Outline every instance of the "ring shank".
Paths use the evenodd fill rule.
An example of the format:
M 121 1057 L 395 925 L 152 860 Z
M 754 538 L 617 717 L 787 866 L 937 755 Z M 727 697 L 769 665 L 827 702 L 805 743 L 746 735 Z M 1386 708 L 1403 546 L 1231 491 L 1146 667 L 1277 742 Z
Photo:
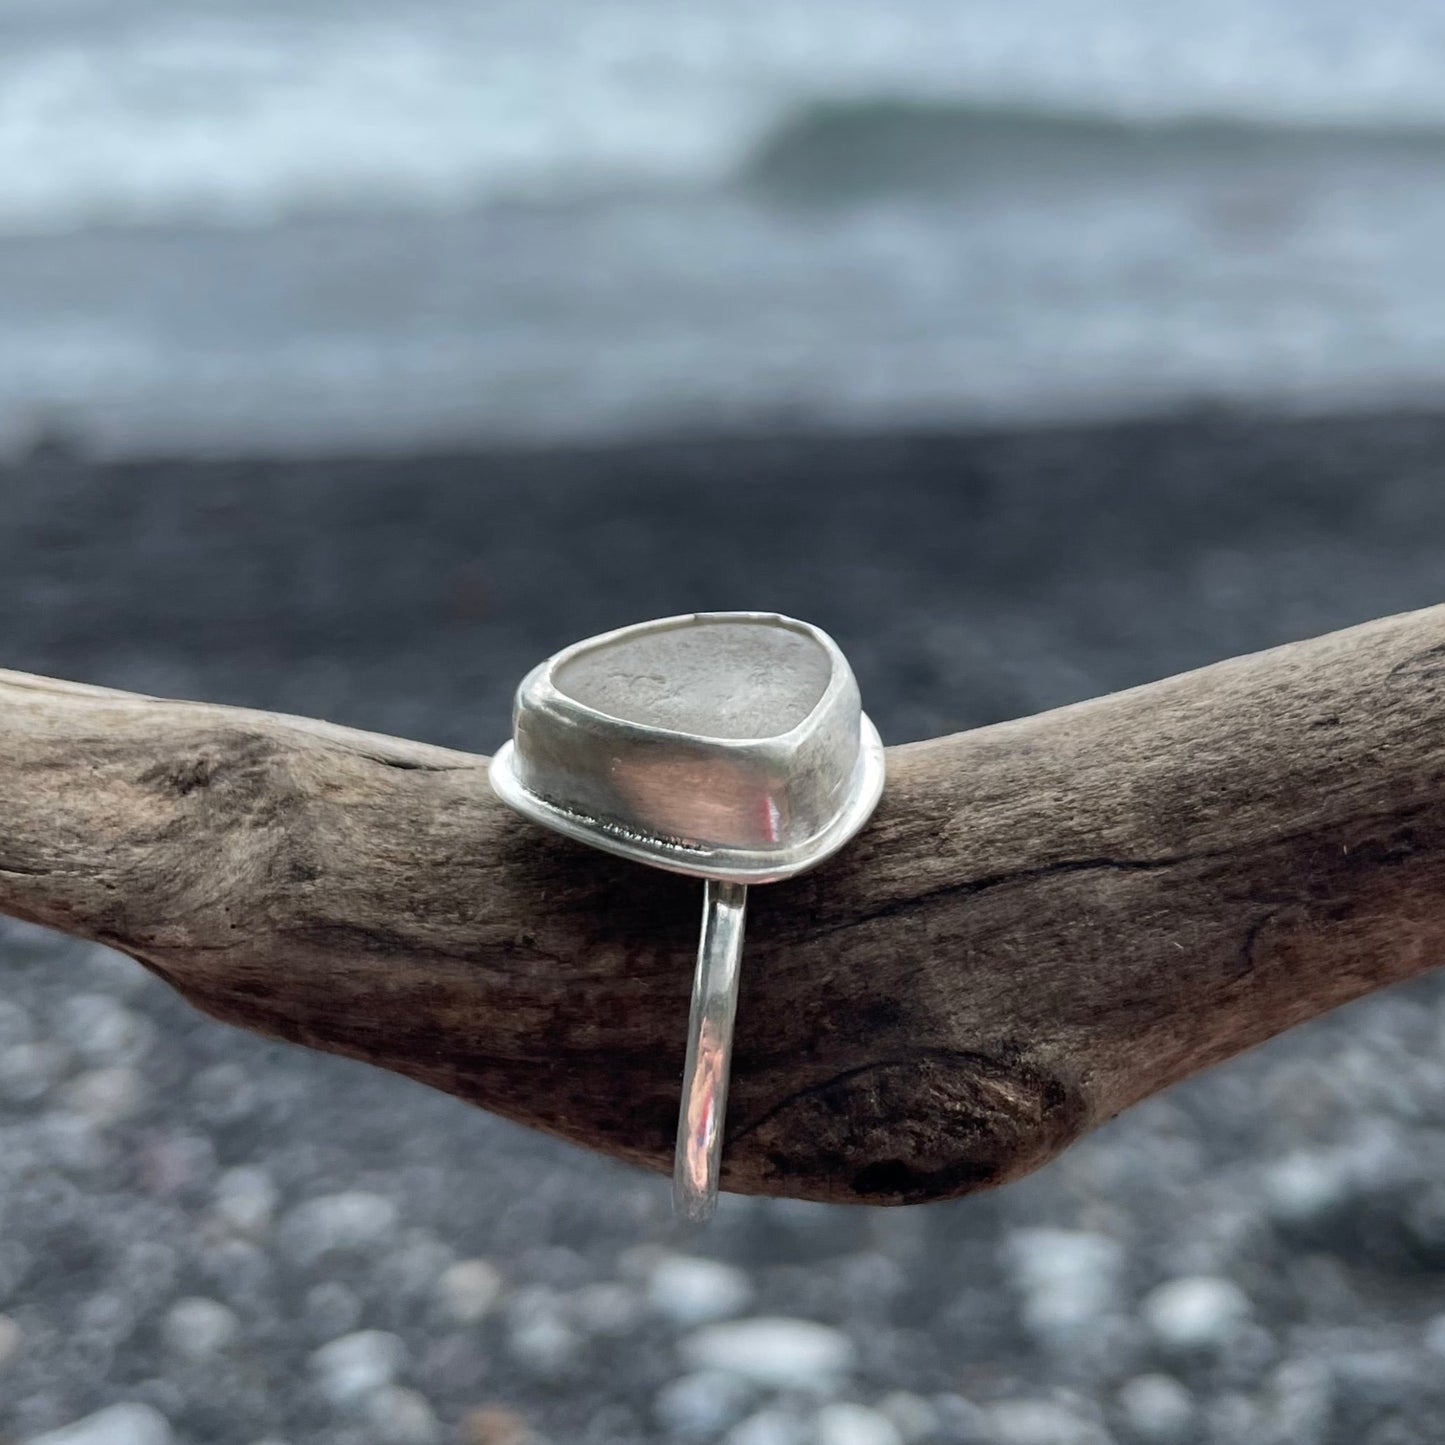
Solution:
M 708 879 L 705 885 L 702 927 L 692 993 L 687 1047 L 676 1145 L 673 1188 L 674 1205 L 678 1216 L 696 1224 L 709 1220 L 715 1208 L 719 1182 L 748 885 Z

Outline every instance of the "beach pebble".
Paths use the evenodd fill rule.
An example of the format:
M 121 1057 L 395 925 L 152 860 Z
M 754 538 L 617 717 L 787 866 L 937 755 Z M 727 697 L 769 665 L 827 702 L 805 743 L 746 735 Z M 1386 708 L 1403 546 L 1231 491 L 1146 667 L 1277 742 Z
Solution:
M 967 1442 L 972 1445 L 976 1442 L 991 1442 L 992 1432 L 989 1414 L 985 1408 L 955 1392 L 944 1392 L 932 1396 L 929 1402 L 937 1418 L 939 1434 L 948 1441 Z
M 23 1343 L 23 1332 L 19 1324 L 8 1315 L 0 1315 L 0 1370 L 17 1355 Z
M 685 1440 L 712 1439 L 736 1421 L 751 1402 L 754 1392 L 750 1385 L 736 1375 L 713 1370 L 701 1370 L 677 1378 L 669 1382 L 659 1391 L 654 1404 L 654 1415 L 670 1436 Z
M 1141 1309 L 1144 1320 L 1160 1344 L 1175 1350 L 1218 1349 L 1225 1345 L 1233 1333 L 1250 1317 L 1251 1307 L 1248 1295 L 1230 1280 L 1215 1276 L 1191 1276 L 1172 1280 L 1156 1288 L 1145 1297 Z
M 806 1425 L 794 1415 L 781 1409 L 769 1408 L 757 1412 L 733 1427 L 723 1438 L 723 1445 L 811 1445 Z
M 350 1191 L 310 1199 L 297 1205 L 282 1219 L 278 1232 L 281 1245 L 290 1257 L 304 1265 L 311 1265 L 333 1251 L 363 1251 L 375 1248 L 392 1236 L 397 1225 L 398 1211 L 393 1201 L 374 1193 Z
M 503 1406 L 484 1406 L 469 1412 L 462 1421 L 461 1434 L 467 1445 L 535 1445 L 536 1437 L 524 1418 L 511 1409 Z
M 1269 1421 L 1275 1435 L 1293 1445 L 1313 1445 L 1328 1434 L 1335 1409 L 1334 1381 L 1328 1367 L 1321 1360 L 1302 1358 L 1285 1362 L 1274 1371 L 1268 1383 Z
M 1283 1223 L 1299 1225 L 1314 1224 L 1334 1212 L 1349 1198 L 1350 1172 L 1347 1160 L 1341 1150 L 1297 1150 L 1272 1163 L 1264 1170 L 1262 1180 L 1265 1196 L 1273 1216 Z
M 510 1302 L 507 1321 L 507 1346 L 512 1359 L 530 1373 L 545 1378 L 554 1378 L 564 1373 L 575 1363 L 583 1341 L 568 1322 L 559 1295 L 549 1287 L 537 1286 L 518 1293 Z
M 134 1069 L 122 1065 L 88 1070 L 68 1082 L 61 1091 L 60 1102 L 98 1127 L 107 1127 L 133 1117 L 144 1108 L 146 1101 L 144 1081 Z
M 1119 1305 L 1125 1254 L 1119 1242 L 1098 1233 L 1052 1228 L 1037 1228 L 1012 1231 L 1005 1245 L 1005 1254 L 1023 1297 L 1021 1311 L 1024 1322 L 1033 1334 L 1044 1338 L 1075 1332 L 1090 1325 Z
M 716 1260 L 672 1253 L 657 1259 L 647 1278 L 647 1298 L 653 1309 L 674 1323 L 683 1326 L 701 1325 L 737 1315 L 751 1303 L 754 1291 L 748 1276 L 740 1269 Z
M 17 1103 L 32 1102 L 46 1094 L 65 1075 L 70 1063 L 70 1053 L 65 1047 L 52 1041 L 39 1040 L 14 1044 L 0 1051 L 0 1098 Z
M 822 1407 L 814 1421 L 814 1445 L 904 1445 L 904 1438 L 887 1416 L 876 1410 L 854 1403 L 838 1402 Z
M 32 1439 L 27 1445 L 173 1445 L 174 1437 L 169 1423 L 161 1413 L 149 1405 L 133 1403 L 117 1405 L 104 1409 L 62 1429 Z
M 427 1293 L 434 1288 L 440 1276 L 453 1260 L 453 1254 L 447 1246 L 426 1232 L 414 1230 L 386 1255 L 378 1268 L 377 1281 L 387 1295 L 393 1297 L 415 1296 Z
M 616 1337 L 632 1333 L 637 1327 L 644 1313 L 644 1304 L 637 1292 L 628 1285 L 618 1282 L 599 1282 L 581 1287 L 570 1296 L 570 1314 L 578 1326 L 587 1334 Z
M 989 1415 L 993 1438 L 997 1445 L 1111 1445 L 1110 1437 L 1096 1422 L 1082 1418 L 1061 1403 L 1019 1400 L 1000 1403 L 990 1408 Z
M 939 1412 L 930 1401 L 923 1397 L 906 1391 L 893 1391 L 877 1403 L 876 1409 L 890 1421 L 905 1445 L 911 1445 L 936 1433 L 940 1425 Z
M 1188 1389 L 1172 1376 L 1157 1373 L 1138 1376 L 1126 1382 L 1119 1390 L 1118 1402 L 1122 1419 L 1131 1432 L 1149 1445 L 1170 1445 L 1189 1437 L 1195 1418 L 1194 1399 Z
M 442 1313 L 456 1324 L 473 1324 L 491 1312 L 501 1297 L 504 1286 L 500 1273 L 490 1261 L 479 1258 L 460 1260 L 444 1269 L 436 1283 L 435 1291 Z
M 397 1335 L 381 1331 L 366 1330 L 343 1336 L 322 1347 L 311 1356 L 311 1365 L 322 1394 L 335 1405 L 345 1405 L 363 1400 L 372 1393 L 393 1382 L 404 1366 L 406 1358 L 406 1345 Z
M 69 998 L 62 1004 L 56 1019 L 56 1035 L 88 1062 L 95 1065 L 135 1064 L 148 1052 L 154 1040 L 154 1028 L 148 1019 L 128 1009 L 112 997 L 102 994 L 81 994 Z
M 190 1360 L 204 1360 L 224 1351 L 239 1339 L 241 1332 L 240 1322 L 236 1315 L 222 1303 L 206 1298 L 194 1297 L 178 1301 L 168 1312 L 162 1324 L 162 1335 L 168 1348 L 176 1354 Z
M 1423 1342 L 1427 1350 L 1445 1357 L 1445 1313 L 1434 1315 L 1427 1323 L 1424 1331 Z
M 31 1040 L 34 1036 L 35 1028 L 33 1018 L 26 1009 L 17 1003 L 7 1000 L 0 1000 L 0 1049 L 6 1049 Z
M 279 1192 L 269 1173 L 261 1167 L 243 1166 L 226 1170 L 216 1182 L 214 1194 L 214 1213 L 233 1232 L 253 1238 L 263 1235 L 271 1226 L 279 1201 Z
M 811 1321 L 782 1317 L 757 1317 L 706 1326 L 683 1339 L 678 1347 L 684 1360 L 695 1369 L 712 1369 L 731 1373 L 760 1385 L 779 1388 L 828 1389 L 853 1366 L 854 1352 L 850 1339 L 840 1331 Z
M 440 1424 L 428 1401 L 416 1391 L 396 1386 L 384 1386 L 371 1395 L 366 1404 L 365 1419 L 378 1445 L 436 1445 L 442 1433 Z
M 302 1319 L 309 1333 L 316 1339 L 330 1340 L 351 1333 L 362 1318 L 362 1303 L 353 1290 L 337 1281 L 327 1281 L 308 1289 L 302 1303 Z

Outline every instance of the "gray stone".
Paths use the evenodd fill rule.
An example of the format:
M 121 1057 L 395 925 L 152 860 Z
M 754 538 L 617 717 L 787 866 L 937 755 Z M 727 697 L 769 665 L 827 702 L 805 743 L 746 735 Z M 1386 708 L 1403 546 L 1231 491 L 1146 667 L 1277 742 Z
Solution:
M 1064 1405 L 1053 1401 L 1018 1400 L 999 1403 L 988 1410 L 995 1445 L 1111 1445 L 1111 1437 L 1097 1422 L 1084 1418 Z
M 1106 1236 L 1092 1232 L 1047 1228 L 1015 1230 L 1006 1241 L 1005 1253 L 1022 1294 L 1021 1316 L 1032 1333 L 1047 1340 L 1091 1327 L 1100 1317 L 1119 1306 L 1125 1254 L 1120 1243 Z
M 322 1347 L 313 1354 L 310 1362 L 322 1394 L 335 1405 L 346 1405 L 363 1401 L 371 1394 L 394 1381 L 404 1367 L 407 1353 L 405 1343 L 395 1334 L 374 1330 L 367 1330 L 343 1336 Z
M 924 1397 L 905 1391 L 893 1391 L 879 1401 L 876 1408 L 890 1421 L 906 1445 L 911 1445 L 936 1433 L 940 1425 L 939 1412 L 931 1402 Z
M 244 1166 L 226 1170 L 216 1182 L 214 1197 L 214 1211 L 217 1218 L 230 1230 L 248 1237 L 259 1238 L 270 1229 L 279 1201 L 279 1191 L 265 1168 Z
M 35 1032 L 34 1022 L 29 1012 L 19 1004 L 8 1000 L 0 1000 L 0 1051 L 33 1040 Z
M 123 1065 L 88 1070 L 68 1082 L 60 1092 L 59 1099 L 63 1106 L 74 1111 L 98 1127 L 104 1128 L 134 1117 L 142 1111 L 147 1101 L 147 1093 L 143 1079 L 134 1069 Z
M 1141 1312 L 1146 1323 L 1160 1344 L 1175 1350 L 1217 1350 L 1227 1344 L 1232 1334 L 1250 1318 L 1251 1306 L 1248 1296 L 1233 1281 L 1217 1276 L 1190 1276 L 1170 1281 L 1156 1288 L 1143 1301 Z
M 1149 1445 L 1172 1445 L 1189 1437 L 1195 1418 L 1195 1402 L 1189 1390 L 1173 1376 L 1158 1373 L 1138 1376 L 1126 1382 L 1119 1390 L 1118 1401 L 1122 1420 L 1133 1434 Z
M 723 1445 L 810 1445 L 808 1438 L 809 1433 L 805 1423 L 793 1414 L 778 1408 L 768 1408 L 753 1414 L 732 1428 L 723 1438 Z
M 239 1339 L 241 1334 L 240 1322 L 235 1313 L 221 1303 L 207 1298 L 194 1297 L 178 1301 L 167 1314 L 162 1325 L 162 1335 L 169 1349 L 178 1355 L 191 1360 L 203 1360 L 225 1351 Z
M 170 1424 L 161 1413 L 149 1405 L 132 1403 L 116 1405 L 100 1411 L 59 1430 L 32 1439 L 28 1445 L 173 1445 L 174 1438 Z
M 362 1316 L 362 1303 L 352 1289 L 336 1281 L 328 1281 L 311 1288 L 304 1297 L 302 1309 L 304 1324 L 315 1339 L 330 1340 L 354 1331 Z
M 618 1282 L 601 1282 L 584 1286 L 572 1293 L 569 1303 L 571 1318 L 587 1334 L 616 1337 L 631 1333 L 638 1325 L 644 1313 L 644 1304 L 638 1293 L 628 1285 Z
M 154 1038 L 154 1028 L 148 1019 L 130 1010 L 113 998 L 104 994 L 80 994 L 67 999 L 59 1011 L 56 1022 L 56 1034 L 90 1064 L 98 1066 L 131 1065 L 139 1062 L 151 1048 Z
M 24 1341 L 23 1329 L 16 1321 L 7 1315 L 0 1315 L 0 1368 L 2 1368 L 19 1353 Z
M 692 1368 L 721 1370 L 770 1387 L 830 1390 L 854 1365 L 854 1350 L 850 1339 L 840 1331 L 811 1321 L 781 1317 L 758 1317 L 706 1326 L 679 1342 L 680 1355 Z
M 679 1254 L 666 1254 L 655 1260 L 647 1278 L 647 1296 L 652 1308 L 674 1323 L 683 1326 L 701 1325 L 736 1315 L 750 1305 L 754 1293 L 751 1281 L 743 1271 L 720 1261 Z
M 545 1378 L 554 1378 L 567 1372 L 575 1362 L 581 1350 L 582 1339 L 569 1324 L 561 1298 L 555 1290 L 545 1286 L 535 1286 L 517 1293 L 509 1303 L 507 1315 L 507 1344 L 512 1358 L 529 1373 Z
M 398 1222 L 398 1210 L 392 1201 L 380 1195 L 359 1191 L 351 1191 L 313 1198 L 300 1203 L 287 1213 L 278 1229 L 281 1245 L 291 1257 L 305 1266 L 315 1263 L 333 1251 L 371 1251 L 393 1236 Z
M 480 1320 L 493 1310 L 501 1297 L 504 1286 L 500 1273 L 489 1260 L 476 1258 L 458 1261 L 446 1268 L 437 1280 L 435 1291 L 440 1308 L 445 1317 L 458 1324 L 471 1324 Z
M 70 1053 L 65 1047 L 53 1041 L 35 1040 L 13 1044 L 0 1051 L 0 1097 L 16 1103 L 31 1102 L 44 1096 L 63 1077 L 70 1065 Z
M 441 1426 L 429 1402 L 419 1392 L 396 1386 L 384 1386 L 367 1399 L 365 1417 L 378 1445 L 436 1445 L 442 1434 Z
M 860 1404 L 836 1401 L 820 1409 L 814 1420 L 814 1445 L 904 1445 L 904 1438 L 886 1415 Z
M 1268 1165 L 1263 1174 L 1264 1191 L 1273 1216 L 1283 1222 L 1293 1224 L 1314 1224 L 1337 1209 L 1348 1199 L 1351 1185 L 1351 1171 L 1348 1157 L 1343 1150 L 1298 1150 Z
M 659 1391 L 654 1404 L 655 1417 L 672 1437 L 685 1440 L 712 1439 L 735 1422 L 752 1401 L 755 1392 L 749 1383 L 734 1374 L 711 1370 L 703 1370 L 687 1374 L 670 1381 Z

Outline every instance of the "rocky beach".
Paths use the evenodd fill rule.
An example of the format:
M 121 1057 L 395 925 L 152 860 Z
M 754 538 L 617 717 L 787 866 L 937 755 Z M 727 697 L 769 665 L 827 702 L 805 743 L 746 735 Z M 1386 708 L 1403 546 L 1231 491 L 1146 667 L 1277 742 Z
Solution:
M 496 1120 L 399 1078 L 234 1031 L 201 1017 L 130 960 L 20 923 L 0 921 L 0 1439 L 31 1445 L 605 1445 L 1436 1445 L 1445 1435 L 1445 994 L 1434 977 L 1357 1003 L 1126 1113 L 1036 1176 L 994 1194 L 929 1207 L 879 1212 L 729 1197 L 705 1234 L 675 1233 L 663 1182 Z M 0 468 L 0 665 L 150 692 L 281 709 L 487 752 L 506 736 L 511 689 L 528 665 L 562 643 L 616 624 L 697 608 L 774 607 L 824 624 L 847 650 L 886 742 L 904 741 L 1037 711 L 1235 654 L 1437 601 L 1445 594 L 1445 416 L 1427 411 L 1294 419 L 1203 411 L 1149 422 L 1032 430 L 678 439 L 605 447 L 346 459 L 92 462 L 58 441 Z

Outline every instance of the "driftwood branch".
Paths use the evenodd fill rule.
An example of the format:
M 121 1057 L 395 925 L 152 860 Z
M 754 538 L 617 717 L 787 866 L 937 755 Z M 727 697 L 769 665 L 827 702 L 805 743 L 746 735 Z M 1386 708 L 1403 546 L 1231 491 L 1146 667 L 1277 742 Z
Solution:
M 1020 1176 L 1132 1102 L 1335 1005 L 1433 966 L 1445 941 L 1445 607 L 1274 650 L 1042 716 L 890 751 L 888 786 L 876 820 L 842 856 L 805 878 L 753 891 L 724 1179 L 730 1188 L 841 1201 L 912 1202 L 958 1194 Z M 647 1166 L 666 1166 L 673 1132 L 701 886 L 573 845 L 521 822 L 492 799 L 481 758 L 304 720 L 0 674 L 0 909 L 125 950 L 216 1018 L 392 1069 L 518 1120 Z

